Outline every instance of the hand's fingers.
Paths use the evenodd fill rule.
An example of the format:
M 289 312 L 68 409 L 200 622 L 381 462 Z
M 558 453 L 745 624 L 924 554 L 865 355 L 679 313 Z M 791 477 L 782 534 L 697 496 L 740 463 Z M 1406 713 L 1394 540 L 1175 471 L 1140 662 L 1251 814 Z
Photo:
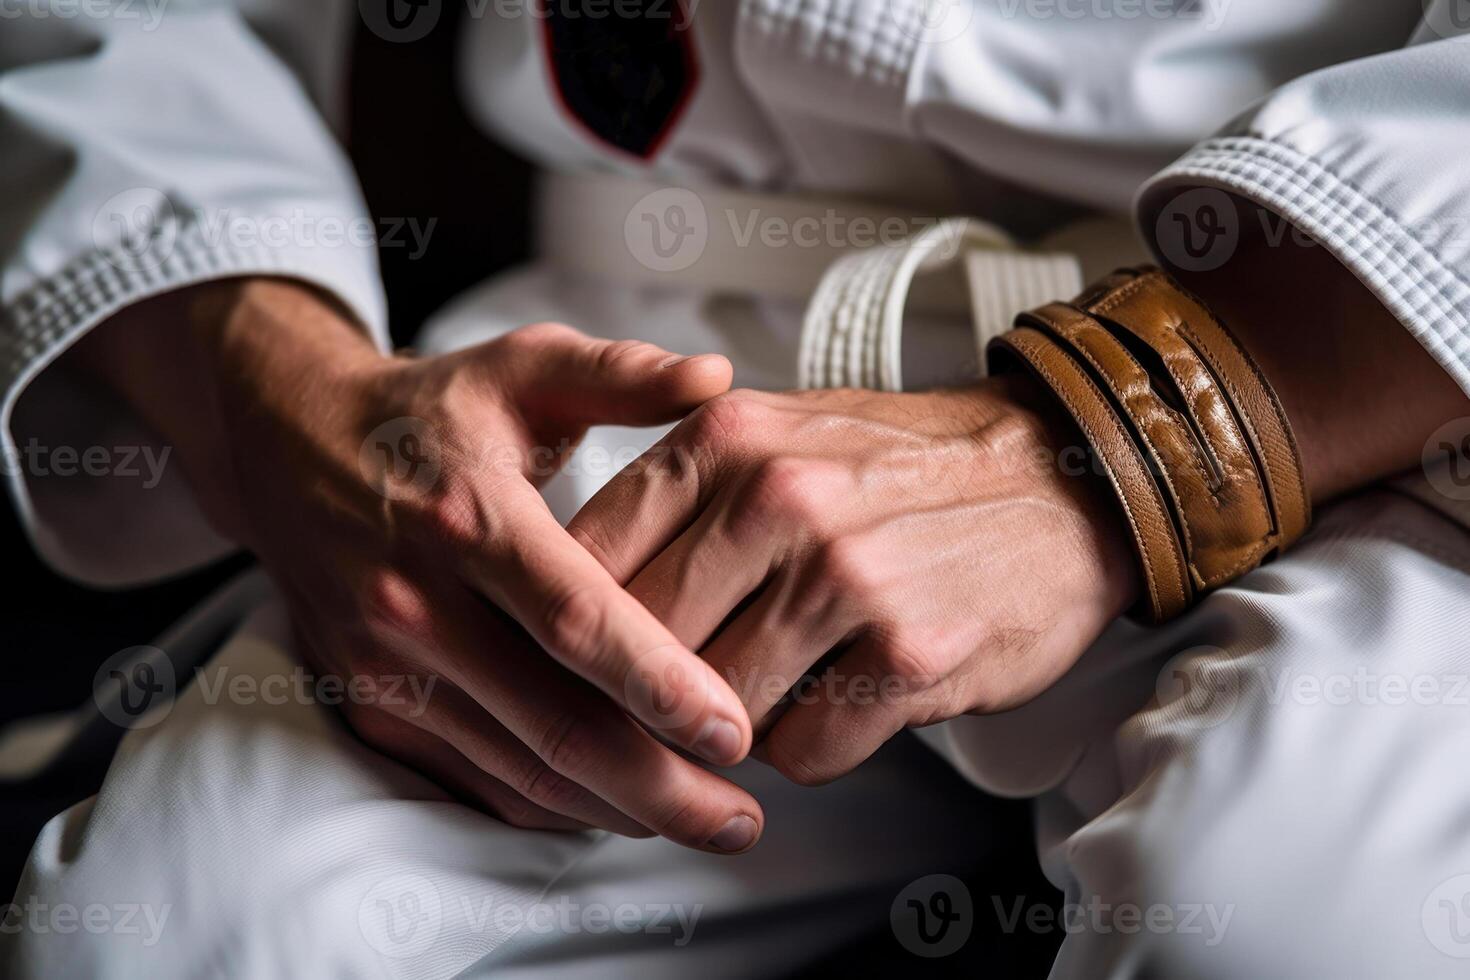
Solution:
M 759 393 L 739 392 L 709 401 L 605 485 L 568 524 L 568 531 L 621 583 L 629 582 L 703 512 L 716 507 L 716 497 L 725 498 L 719 526 L 739 549 L 763 549 L 771 540 L 790 550 L 831 519 L 855 484 L 846 467 L 819 459 L 788 456 L 798 440 L 792 433 L 804 417 L 774 405 Z M 771 449 L 785 433 L 792 445 Z
M 683 845 L 720 852 L 744 850 L 758 837 L 763 818 L 759 804 L 744 790 L 678 755 L 655 739 L 593 687 L 548 659 L 506 614 L 478 602 L 469 591 L 438 594 L 432 615 L 416 617 L 420 647 L 437 652 L 441 673 L 471 697 L 564 782 L 542 782 L 546 786 L 574 784 L 590 791 L 641 825 Z
M 921 674 L 922 667 L 895 653 L 890 644 L 873 634 L 866 634 L 815 680 L 813 696 L 800 698 L 779 719 L 759 747 L 758 755 L 792 780 L 802 785 L 819 785 L 834 780 L 857 767 L 913 719 L 926 716 L 923 701 L 934 689 L 934 678 Z
M 684 646 L 638 601 L 623 590 L 585 549 L 569 538 L 528 483 L 506 487 L 499 502 L 504 526 L 487 548 L 470 552 L 461 575 L 522 625 L 540 645 L 569 670 L 588 680 L 652 730 L 717 765 L 733 764 L 744 757 L 750 745 L 750 725 L 739 699 L 707 664 Z
M 772 723 L 774 710 L 805 674 L 855 629 L 856 621 L 847 617 L 840 602 L 820 599 L 826 590 L 817 590 L 797 576 L 779 575 L 703 648 L 701 655 L 738 694 L 745 705 L 757 738 Z
M 626 584 L 703 511 L 718 488 L 718 473 L 739 453 L 734 444 L 739 437 L 730 435 L 728 402 L 720 398 L 698 410 L 636 460 L 608 481 L 568 524 L 568 532 L 605 567 L 616 582 Z
M 648 837 L 653 833 L 590 791 L 551 769 L 502 725 L 487 713 L 468 695 L 454 685 L 444 685 L 433 693 L 433 709 L 413 721 L 455 749 L 459 755 L 479 771 L 496 777 L 498 782 L 539 810 L 548 811 L 578 823 L 598 827 L 629 837 Z
M 350 722 L 361 738 L 374 748 L 434 782 L 469 804 L 515 826 L 541 830 L 574 831 L 589 829 L 587 824 L 531 803 L 500 780 L 483 771 L 442 738 L 374 707 L 351 713 Z
M 512 701 L 500 710 L 501 717 L 547 765 L 573 781 L 590 788 L 640 824 L 679 844 L 712 852 L 731 853 L 747 850 L 759 837 L 764 818 L 758 803 L 745 790 L 675 754 L 600 696 L 578 685 L 559 692 L 536 685 L 530 696 L 518 689 Z
M 640 601 L 676 638 L 692 650 L 700 651 L 728 616 L 760 588 L 769 575 L 779 543 L 768 536 L 754 537 L 736 543 L 719 508 L 708 508 L 630 581 L 626 590 Z
M 545 419 L 582 424 L 651 425 L 676 419 L 729 388 L 733 372 L 728 360 L 716 354 L 680 356 L 647 342 L 594 339 L 566 325 L 546 323 L 523 328 L 502 339 L 501 346 L 526 346 L 527 356 L 497 359 L 515 374 L 509 379 L 523 415 L 530 419 Z

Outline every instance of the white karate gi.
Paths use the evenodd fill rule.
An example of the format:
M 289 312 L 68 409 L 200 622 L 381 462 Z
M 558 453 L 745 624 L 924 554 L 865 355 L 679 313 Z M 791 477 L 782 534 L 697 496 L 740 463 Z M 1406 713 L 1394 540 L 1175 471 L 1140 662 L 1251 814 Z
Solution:
M 477 5 L 461 47 L 465 99 L 489 129 L 552 169 L 873 201 L 932 217 L 972 213 L 1027 237 L 1053 231 L 1082 205 L 1120 214 L 1135 206 L 1148 247 L 1176 262 L 1216 262 L 1239 230 L 1202 224 L 1213 190 L 1238 192 L 1312 235 L 1371 289 L 1464 389 L 1470 390 L 1470 39 L 1461 0 L 972 1 L 711 0 L 687 4 L 699 80 L 649 162 L 606 147 L 554 90 L 540 20 L 529 5 Z M 1116 625 L 1050 693 L 1003 717 L 960 719 L 922 733 L 971 782 L 997 793 L 1039 797 L 1039 845 L 1046 872 L 1079 909 L 1054 976 L 1453 976 L 1470 956 L 1469 726 L 1470 508 L 1452 470 L 1330 507 L 1298 548 L 1160 630 Z M 32 905 L 151 909 L 158 929 L 25 927 L 0 933 L 0 960 L 16 975 L 442 975 L 493 970 L 514 975 L 761 975 L 791 970 L 881 920 L 911 880 L 972 868 L 990 846 L 976 800 L 895 746 L 834 787 L 798 791 L 753 763 L 739 772 L 768 808 L 767 836 L 752 856 L 719 859 L 656 842 L 514 831 L 448 801 L 423 780 L 367 750 L 321 705 L 213 702 L 196 682 L 161 723 L 129 734 L 98 797 L 55 818 L 40 837 L 15 900 Z M 330 136 L 350 4 L 110 2 L 108 16 L 64 16 L 61 0 L 41 0 L 0 33 L 0 373 L 8 460 L 28 445 L 136 445 L 148 438 L 76 383 L 62 354 L 75 339 L 117 308 L 180 283 L 255 272 L 293 275 L 333 292 L 383 341 L 384 306 L 370 242 L 322 243 L 329 222 L 364 217 L 348 168 Z M 779 388 L 796 384 L 802 298 L 727 284 L 697 262 L 662 282 L 601 276 L 552 253 L 453 302 L 425 331 L 424 350 L 460 347 L 533 320 L 562 319 L 595 334 L 731 355 L 740 385 Z M 12 465 L 9 486 L 39 550 L 58 570 L 101 585 L 143 581 L 222 553 L 170 468 L 153 490 L 121 480 L 41 480 Z M 962 320 L 917 316 L 904 342 L 906 384 L 947 380 L 972 346 Z M 262 678 L 292 669 L 277 609 L 267 602 L 208 667 Z M 610 472 L 591 464 L 547 489 L 566 515 Z M 599 429 L 582 453 L 647 445 L 658 433 Z M 653 927 L 663 905 L 699 914 L 686 945 Z M 586 910 L 631 910 L 634 933 L 590 926 Z M 537 906 L 578 909 L 575 925 L 537 926 Z M 152 231 L 142 244 L 125 234 L 140 212 Z M 989 896 L 973 895 L 973 915 L 994 915 Z

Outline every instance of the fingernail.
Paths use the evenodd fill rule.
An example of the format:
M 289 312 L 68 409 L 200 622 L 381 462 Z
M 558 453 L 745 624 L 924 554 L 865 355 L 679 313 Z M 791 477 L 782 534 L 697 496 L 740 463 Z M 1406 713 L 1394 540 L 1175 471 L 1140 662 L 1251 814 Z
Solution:
M 703 758 L 712 764 L 721 765 L 732 764 L 739 760 L 743 743 L 743 739 L 739 729 L 735 724 L 725 719 L 717 718 L 710 722 L 704 735 L 695 742 L 693 748 Z
M 749 848 L 755 841 L 758 831 L 757 823 L 750 817 L 745 815 L 737 815 L 729 820 L 708 842 L 711 847 L 728 852 L 738 852 Z

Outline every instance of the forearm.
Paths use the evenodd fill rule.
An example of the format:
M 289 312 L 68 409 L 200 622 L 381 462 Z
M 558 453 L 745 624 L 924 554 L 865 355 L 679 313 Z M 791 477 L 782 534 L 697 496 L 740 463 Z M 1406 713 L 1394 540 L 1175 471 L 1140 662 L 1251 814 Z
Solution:
M 1278 245 L 1249 240 L 1221 269 L 1205 273 L 1176 273 L 1181 282 L 1207 302 L 1256 361 L 1279 396 L 1296 436 L 1311 497 L 1316 504 L 1418 465 L 1427 436 L 1448 419 L 1470 414 L 1470 399 L 1385 307 L 1324 248 L 1302 244 L 1286 234 Z M 1260 221 L 1241 221 L 1242 227 L 1261 227 Z
M 1428 435 L 1465 409 L 1466 399 L 1440 365 L 1324 250 L 1300 243 L 1248 238 L 1215 272 L 1186 277 L 1183 286 L 1158 270 L 1118 270 L 1069 303 L 1050 303 L 1019 316 L 1016 329 L 990 343 L 990 369 L 1004 373 L 1021 368 L 1046 386 L 1077 424 L 1107 485 L 1093 487 L 1119 500 L 1110 522 L 1130 539 L 1144 583 L 1142 610 L 1153 621 L 1173 619 L 1207 595 L 1292 547 L 1309 526 L 1313 505 L 1416 465 Z
M 385 361 L 367 335 L 329 298 L 310 286 L 287 280 L 245 278 L 212 282 L 168 293 L 131 306 L 94 329 L 76 348 L 77 364 L 109 387 L 136 416 L 175 448 L 197 498 L 218 531 L 243 544 L 244 529 L 239 519 L 237 464 L 230 451 L 230 418 L 243 410 L 257 416 L 297 404 L 310 392 L 328 392 L 335 381 Z M 324 410 L 344 411 L 347 400 L 316 399 Z

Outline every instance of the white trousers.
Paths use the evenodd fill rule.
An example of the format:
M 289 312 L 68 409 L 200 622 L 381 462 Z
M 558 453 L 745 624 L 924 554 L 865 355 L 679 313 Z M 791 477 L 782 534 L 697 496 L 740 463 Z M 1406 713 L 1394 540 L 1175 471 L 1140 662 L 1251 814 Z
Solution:
M 158 724 L 127 735 L 99 795 L 50 821 L 37 842 L 0 941 L 0 971 L 9 976 L 349 976 L 738 977 L 786 974 L 889 918 L 899 941 L 920 955 L 949 951 L 979 916 L 997 916 L 1003 928 L 1065 932 L 1053 977 L 1451 977 L 1470 967 L 1470 533 L 1409 496 L 1381 490 L 1331 507 L 1293 553 L 1215 595 L 1161 630 L 1118 624 L 1056 687 L 1031 705 L 999 717 L 957 719 L 924 735 L 967 778 L 997 792 L 1036 796 L 1042 866 L 1067 896 L 1062 922 L 931 876 L 969 873 L 998 845 L 987 833 L 984 798 L 907 741 L 895 743 L 852 776 L 823 789 L 797 789 L 755 762 L 736 771 L 767 808 L 767 834 L 752 854 L 731 859 L 599 834 L 557 835 L 512 829 L 453 802 L 428 782 L 359 744 L 330 707 L 294 700 L 234 697 L 220 679 L 249 678 L 236 692 L 295 671 L 278 608 L 259 609 Z

